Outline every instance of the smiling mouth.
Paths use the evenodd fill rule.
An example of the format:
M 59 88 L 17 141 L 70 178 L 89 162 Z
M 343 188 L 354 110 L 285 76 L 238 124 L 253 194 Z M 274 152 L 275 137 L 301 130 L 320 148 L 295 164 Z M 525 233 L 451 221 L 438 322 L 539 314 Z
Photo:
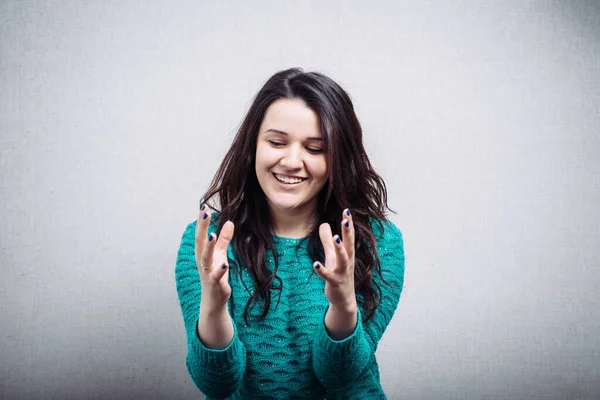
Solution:
M 286 184 L 290 184 L 290 185 L 294 184 L 298 184 L 303 182 L 308 179 L 306 178 L 290 177 L 274 173 L 274 177 L 280 182 Z

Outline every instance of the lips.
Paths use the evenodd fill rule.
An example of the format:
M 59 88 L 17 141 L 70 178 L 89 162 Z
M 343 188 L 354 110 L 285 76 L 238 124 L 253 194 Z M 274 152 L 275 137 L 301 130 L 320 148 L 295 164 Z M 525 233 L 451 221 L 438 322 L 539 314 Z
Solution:
M 309 178 L 306 178 L 291 176 L 274 173 L 273 172 L 274 177 L 280 182 L 286 184 L 292 185 L 301 183 L 308 179 Z

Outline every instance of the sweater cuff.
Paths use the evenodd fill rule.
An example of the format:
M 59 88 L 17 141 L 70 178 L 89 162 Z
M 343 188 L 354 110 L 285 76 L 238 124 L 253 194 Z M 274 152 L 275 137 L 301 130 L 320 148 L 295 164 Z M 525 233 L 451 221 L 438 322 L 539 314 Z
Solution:
M 220 366 L 224 366 L 237 361 L 243 351 L 240 341 L 237 334 L 237 328 L 234 322 L 232 323 L 234 330 L 233 338 L 226 348 L 222 349 L 214 349 L 206 347 L 202 342 L 199 337 L 197 329 L 197 321 L 195 327 L 195 334 L 190 344 L 200 363 Z
M 360 309 L 357 309 L 357 324 L 353 333 L 347 338 L 340 340 L 332 339 L 327 332 L 324 321 L 324 315 L 318 327 L 313 345 L 313 366 L 316 375 L 320 382 L 328 389 L 341 389 L 349 385 L 354 381 L 360 378 L 368 366 L 371 359 L 371 350 L 365 336 Z
M 234 334 L 231 342 L 225 349 L 212 349 L 205 346 L 201 341 L 197 333 L 197 328 L 195 328 L 195 334 L 190 335 L 189 350 L 187 361 L 189 371 L 196 384 L 206 396 L 219 398 L 228 396 L 238 387 L 242 381 L 245 372 L 246 360 L 246 353 L 245 348 L 237 333 L 237 328 L 234 322 Z

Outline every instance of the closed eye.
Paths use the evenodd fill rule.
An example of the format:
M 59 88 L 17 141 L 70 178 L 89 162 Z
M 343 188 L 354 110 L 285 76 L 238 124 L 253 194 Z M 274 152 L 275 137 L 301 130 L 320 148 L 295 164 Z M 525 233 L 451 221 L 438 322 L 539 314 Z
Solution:
M 274 147 L 281 147 L 285 145 L 285 143 L 272 140 L 268 140 L 269 143 Z
M 319 148 L 310 147 L 306 147 L 306 149 L 309 153 L 314 154 L 319 154 L 323 152 L 323 149 Z

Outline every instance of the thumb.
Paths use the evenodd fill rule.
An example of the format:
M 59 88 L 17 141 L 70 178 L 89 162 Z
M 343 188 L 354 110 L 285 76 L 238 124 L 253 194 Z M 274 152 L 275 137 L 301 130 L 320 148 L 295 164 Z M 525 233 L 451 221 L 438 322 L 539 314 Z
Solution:
M 223 226 L 219 235 L 215 248 L 216 251 L 226 252 L 227 248 L 229 244 L 232 239 L 234 231 L 234 225 L 232 221 L 227 221 Z

